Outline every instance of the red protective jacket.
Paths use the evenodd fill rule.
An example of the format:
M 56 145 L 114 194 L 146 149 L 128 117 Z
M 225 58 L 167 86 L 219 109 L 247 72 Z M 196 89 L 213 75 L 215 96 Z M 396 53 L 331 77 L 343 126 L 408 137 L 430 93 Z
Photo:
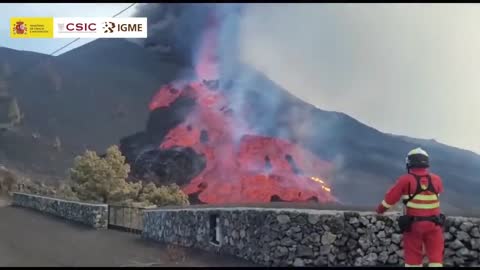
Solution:
M 397 203 L 400 199 L 404 199 L 408 198 L 408 194 L 414 195 L 417 187 L 417 183 L 415 177 L 410 174 L 404 174 L 398 178 L 396 184 L 388 190 L 382 202 L 377 208 L 377 212 L 381 214 Z M 424 191 L 408 202 L 406 210 L 406 215 L 417 216 L 431 216 L 440 214 L 440 206 L 439 199 L 432 191 Z M 410 170 L 410 173 L 421 176 L 429 174 L 431 175 L 432 184 L 438 194 L 444 192 L 441 178 L 433 173 L 429 173 L 428 169 L 419 169 L 415 168 Z M 420 181 L 421 185 L 428 186 L 428 181 L 427 177 L 422 177 Z M 408 188 L 410 183 L 410 189 Z

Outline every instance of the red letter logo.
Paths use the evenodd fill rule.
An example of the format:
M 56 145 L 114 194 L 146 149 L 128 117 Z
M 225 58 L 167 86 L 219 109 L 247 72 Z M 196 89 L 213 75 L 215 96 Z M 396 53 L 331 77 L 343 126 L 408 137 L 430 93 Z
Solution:
M 90 23 L 88 26 L 88 30 L 92 31 L 96 31 L 96 24 L 94 23 Z
M 73 25 L 73 23 L 69 23 L 66 25 L 66 29 L 69 31 L 73 31 L 74 30 Z

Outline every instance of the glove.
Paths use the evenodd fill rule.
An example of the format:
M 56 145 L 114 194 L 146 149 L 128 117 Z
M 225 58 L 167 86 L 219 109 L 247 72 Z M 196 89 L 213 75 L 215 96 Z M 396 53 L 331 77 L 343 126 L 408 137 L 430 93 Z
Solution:
M 387 210 L 389 209 L 385 208 L 381 203 L 377 208 L 376 211 L 378 214 L 382 214 Z

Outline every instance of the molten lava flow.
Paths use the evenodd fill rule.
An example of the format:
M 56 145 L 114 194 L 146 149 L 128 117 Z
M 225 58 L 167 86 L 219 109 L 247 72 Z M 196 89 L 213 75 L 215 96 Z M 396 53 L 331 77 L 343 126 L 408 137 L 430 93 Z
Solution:
M 163 107 L 167 107 L 179 97 L 180 93 L 181 92 L 168 85 L 166 85 L 156 93 L 149 105 L 149 109 L 152 111 L 157 108 Z
M 238 126 L 244 125 L 229 108 L 227 99 L 219 90 L 207 88 L 206 83 L 195 82 L 186 85 L 182 90 L 176 90 L 169 86 L 163 87 L 154 97 L 150 105 L 150 109 L 168 105 L 181 96 L 193 97 L 196 101 L 195 108 L 182 123 L 169 131 L 160 145 L 160 149 L 169 149 L 173 147 L 189 147 L 204 155 L 207 161 L 205 169 L 187 184 L 182 187 L 184 192 L 190 195 L 197 194 L 200 201 L 211 204 L 218 203 L 239 203 L 270 202 L 274 196 L 283 201 L 300 201 L 315 200 L 321 202 L 336 201 L 328 184 L 317 176 L 328 177 L 333 168 L 331 164 L 320 160 L 313 154 L 290 142 L 280 139 L 250 134 L 241 136 L 239 141 L 235 140 L 235 132 Z
M 188 83 L 179 90 L 170 85 L 163 86 L 153 98 L 149 106 L 150 110 L 170 106 L 178 97 L 186 96 L 196 100 L 195 107 L 182 123 L 169 130 L 160 145 L 160 149 L 170 149 L 174 147 L 189 147 L 206 158 L 206 166 L 200 174 L 195 177 L 187 184 L 182 186 L 183 191 L 190 195 L 196 194 L 201 202 L 210 204 L 219 203 L 242 203 L 269 202 L 275 199 L 286 201 L 302 201 L 315 200 L 321 202 L 337 201 L 331 193 L 331 188 L 326 182 L 333 168 L 330 163 L 319 160 L 315 155 L 293 143 L 280 139 L 255 135 L 248 131 L 239 113 L 232 110 L 226 97 L 210 80 L 216 76 L 217 66 L 214 58 L 215 48 L 216 21 L 212 18 L 210 29 L 206 32 L 199 54 L 196 70 L 201 82 Z M 240 126 L 242 131 L 238 139 Z
M 327 185 L 324 181 L 317 177 L 312 177 L 314 176 L 310 177 L 311 180 L 321 183 L 322 185 L 321 184 L 322 189 L 328 192 L 331 192 L 331 188 L 327 186 Z

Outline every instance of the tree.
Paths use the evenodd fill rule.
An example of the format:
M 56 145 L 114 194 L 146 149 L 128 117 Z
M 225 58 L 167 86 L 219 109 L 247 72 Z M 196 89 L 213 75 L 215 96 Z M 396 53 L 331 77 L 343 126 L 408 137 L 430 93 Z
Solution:
M 96 201 L 100 201 L 104 203 L 108 203 L 114 201 L 121 201 L 126 199 L 134 193 L 137 186 L 127 183 L 126 179 L 130 170 L 130 166 L 125 163 L 125 158 L 121 153 L 117 146 L 110 146 L 107 150 L 106 154 L 104 158 L 99 157 L 95 152 L 87 150 L 83 156 L 79 156 L 75 158 L 74 165 L 70 172 L 71 179 L 73 182 L 73 187 L 81 200 Z
M 151 182 L 144 186 L 139 196 L 139 201 L 143 202 L 147 202 L 153 204 L 157 206 L 162 206 L 179 205 L 184 206 L 189 205 L 188 196 L 182 192 L 179 186 L 175 184 L 173 184 L 166 186 L 162 186 L 158 187 Z
M 99 201 L 103 203 L 116 203 L 147 206 L 150 205 L 164 206 L 171 205 L 187 205 L 189 204 L 187 195 L 182 192 L 179 186 L 175 184 L 167 186 L 163 186 L 157 187 L 154 183 L 144 184 L 141 182 L 126 182 L 131 167 L 125 163 L 125 158 L 121 153 L 117 146 L 111 146 L 107 151 L 104 157 L 99 157 L 95 152 L 87 150 L 84 155 L 75 158 L 74 165 L 70 172 L 70 177 L 72 181 L 71 189 L 67 183 L 58 193 L 62 196 L 67 196 L 85 201 Z

